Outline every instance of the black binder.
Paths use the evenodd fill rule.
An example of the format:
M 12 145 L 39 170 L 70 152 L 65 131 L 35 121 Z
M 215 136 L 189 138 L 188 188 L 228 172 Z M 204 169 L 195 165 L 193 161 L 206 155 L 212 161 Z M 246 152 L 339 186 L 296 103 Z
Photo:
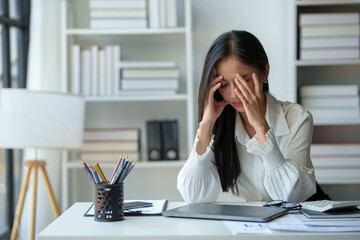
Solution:
M 147 124 L 147 137 L 148 153 L 148 157 L 150 161 L 157 160 L 161 160 L 163 159 L 162 152 L 162 144 L 161 125 L 161 121 L 157 121 L 153 120 L 155 121 L 148 121 Z
M 163 154 L 163 159 L 166 160 L 178 160 L 179 158 L 179 153 L 178 132 L 178 125 L 176 120 L 168 120 L 162 122 L 162 128 Z

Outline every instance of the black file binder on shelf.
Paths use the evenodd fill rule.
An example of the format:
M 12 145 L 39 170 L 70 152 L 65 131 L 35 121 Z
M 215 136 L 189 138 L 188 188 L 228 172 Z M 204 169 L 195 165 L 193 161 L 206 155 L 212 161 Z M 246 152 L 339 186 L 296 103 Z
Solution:
M 176 120 L 167 120 L 161 121 L 153 120 L 151 121 L 147 121 L 147 129 L 148 151 L 148 158 L 150 161 L 161 160 L 179 160 L 179 151 L 178 128 L 178 124 Z
M 178 128 L 177 121 L 173 120 L 175 121 L 163 121 L 162 124 L 162 129 L 163 149 L 163 159 L 166 160 L 175 160 L 179 159 L 179 152 L 178 145 L 179 147 L 178 140 Z
M 150 161 L 158 160 L 162 160 L 163 159 L 162 154 L 162 146 L 161 127 L 161 122 L 159 121 L 148 121 L 147 124 L 147 137 L 148 153 L 148 157 Z

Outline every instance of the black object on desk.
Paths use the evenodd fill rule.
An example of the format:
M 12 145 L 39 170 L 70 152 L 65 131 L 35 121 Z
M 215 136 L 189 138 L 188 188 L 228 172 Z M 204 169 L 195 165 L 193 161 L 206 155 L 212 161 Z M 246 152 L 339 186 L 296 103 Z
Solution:
M 262 222 L 266 222 L 283 215 L 289 211 L 283 208 L 274 208 L 254 206 L 233 205 L 221 204 L 214 204 L 194 203 L 180 207 L 163 212 L 163 216 L 173 217 L 192 218 L 210 219 L 227 220 L 245 221 Z

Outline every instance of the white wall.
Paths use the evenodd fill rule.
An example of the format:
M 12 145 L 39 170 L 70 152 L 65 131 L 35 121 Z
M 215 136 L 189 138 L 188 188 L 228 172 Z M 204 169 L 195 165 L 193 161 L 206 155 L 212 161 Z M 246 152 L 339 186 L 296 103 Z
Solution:
M 208 49 L 217 36 L 224 32 L 231 30 L 245 30 L 250 32 L 256 36 L 262 43 L 268 56 L 270 65 L 270 71 L 269 80 L 270 92 L 280 99 L 290 99 L 288 88 L 290 79 L 288 70 L 291 64 L 288 60 L 288 51 L 287 46 L 289 37 L 289 33 L 287 32 L 289 19 L 288 12 L 289 0 L 193 0 L 193 27 L 194 49 L 194 69 L 195 89 L 197 92 L 201 75 L 203 62 Z

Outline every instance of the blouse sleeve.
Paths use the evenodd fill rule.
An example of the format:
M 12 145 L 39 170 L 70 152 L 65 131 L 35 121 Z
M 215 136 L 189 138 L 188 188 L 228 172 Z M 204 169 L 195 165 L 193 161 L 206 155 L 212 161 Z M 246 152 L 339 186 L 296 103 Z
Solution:
M 215 202 L 219 195 L 221 190 L 220 185 L 220 179 L 215 165 L 214 154 L 211 148 L 213 144 L 213 140 L 214 136 L 212 136 L 211 140 L 204 154 L 198 155 L 196 151 L 196 146 L 199 140 L 198 137 L 198 133 L 197 133 L 190 155 L 183 167 L 180 171 L 178 175 L 177 182 L 177 187 L 183 198 L 187 202 Z
M 291 131 L 289 141 L 282 152 L 277 143 L 272 128 L 267 133 L 267 142 L 261 148 L 256 134 L 248 143 L 247 148 L 248 152 L 258 155 L 262 158 L 265 170 L 264 175 L 263 184 L 268 194 L 272 199 L 276 199 L 290 201 L 304 201 L 316 192 L 316 188 L 314 172 L 310 157 L 310 150 L 312 137 L 313 121 L 310 113 L 305 112 L 290 130 Z

